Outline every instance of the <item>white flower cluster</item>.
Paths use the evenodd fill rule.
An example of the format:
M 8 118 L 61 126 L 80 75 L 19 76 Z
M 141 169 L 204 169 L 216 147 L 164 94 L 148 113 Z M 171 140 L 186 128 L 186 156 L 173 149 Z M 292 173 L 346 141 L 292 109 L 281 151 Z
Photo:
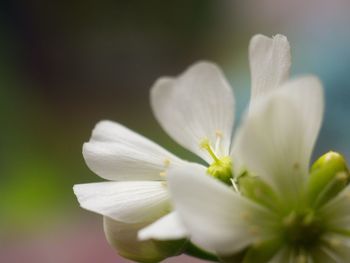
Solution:
M 208 260 L 224 262 L 262 263 L 266 262 L 313 263 L 350 262 L 350 200 L 349 175 L 345 161 L 340 154 L 331 152 L 323 156 L 310 168 L 311 154 L 321 126 L 324 107 L 323 90 L 320 82 L 315 76 L 305 76 L 290 80 L 289 75 L 291 64 L 290 46 L 285 36 L 277 35 L 272 38 L 257 34 L 251 40 L 249 47 L 249 58 L 251 74 L 251 101 L 241 124 L 233 136 L 235 102 L 233 92 L 223 73 L 215 64 L 207 62 L 197 62 L 176 78 L 164 77 L 157 80 L 151 90 L 151 105 L 156 118 L 164 130 L 178 143 L 204 160 L 206 165 L 188 162 L 174 155 L 155 143 L 119 124 L 109 121 L 102 121 L 96 125 L 89 142 L 84 144 L 83 153 L 86 163 L 92 171 L 108 181 L 97 183 L 74 185 L 74 191 L 82 208 L 104 215 L 105 231 L 108 241 L 122 256 L 140 262 L 158 262 L 168 257 L 184 253 Z

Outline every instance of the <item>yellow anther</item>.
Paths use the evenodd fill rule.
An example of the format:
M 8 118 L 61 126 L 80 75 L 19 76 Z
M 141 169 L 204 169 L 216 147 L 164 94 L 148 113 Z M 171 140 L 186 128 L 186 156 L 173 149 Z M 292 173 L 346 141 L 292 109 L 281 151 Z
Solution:
M 223 134 L 221 130 L 216 130 L 215 133 L 217 138 L 222 138 L 223 136 Z
M 347 192 L 344 194 L 347 199 L 350 199 L 350 192 Z
M 243 211 L 240 215 L 240 216 L 242 219 L 247 221 L 251 219 L 251 213 L 250 213 L 246 211 L 244 213 Z
M 307 257 L 304 255 L 299 255 L 297 258 L 296 262 L 299 263 L 307 263 Z
M 340 246 L 341 244 L 341 240 L 337 238 L 333 237 L 334 238 L 329 239 L 328 243 L 333 247 L 335 247 L 335 248 Z
M 296 214 L 294 211 L 291 213 L 283 219 L 283 225 L 287 227 L 290 226 L 292 226 L 295 222 L 296 218 Z
M 200 143 L 200 147 L 206 150 L 209 148 L 210 148 L 210 142 L 208 138 L 203 138 L 205 139 L 202 139 Z
M 255 196 L 259 198 L 263 197 L 263 192 L 261 188 L 260 187 L 256 187 L 258 188 L 254 189 L 254 192 Z
M 343 182 L 347 181 L 348 177 L 348 174 L 346 172 L 342 171 L 343 172 L 338 172 L 336 175 L 336 179 L 339 181 L 345 181 Z
M 306 226 L 310 225 L 314 220 L 314 214 L 312 213 L 308 213 L 304 218 L 302 222 L 303 225 Z
M 260 231 L 259 227 L 255 226 L 253 226 L 249 228 L 249 232 L 250 234 L 255 236 L 259 234 L 260 232 Z
M 169 167 L 171 162 L 170 159 L 166 158 L 167 159 L 164 159 L 163 163 L 166 169 L 167 168 Z
M 293 169 L 295 170 L 299 170 L 300 168 L 300 164 L 297 162 L 296 161 L 293 165 Z
M 166 177 L 166 172 L 161 172 L 158 174 L 162 177 Z
M 263 243 L 264 242 L 260 239 L 259 239 L 255 241 L 252 246 L 253 246 L 253 248 L 257 249 L 261 247 Z

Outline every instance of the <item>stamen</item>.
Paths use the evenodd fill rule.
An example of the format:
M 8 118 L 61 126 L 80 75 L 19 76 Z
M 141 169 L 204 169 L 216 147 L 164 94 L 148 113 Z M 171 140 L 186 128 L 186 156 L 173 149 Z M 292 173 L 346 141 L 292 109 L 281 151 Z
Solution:
M 247 221 L 251 220 L 252 216 L 251 218 L 251 213 L 250 213 L 246 211 L 244 213 L 243 211 L 240 215 L 240 216 L 243 220 Z
M 350 199 L 350 192 L 346 192 L 345 194 L 345 198 Z
M 288 227 L 293 225 L 294 224 L 296 219 L 296 214 L 294 210 L 293 212 L 292 212 L 287 216 L 283 219 L 283 222 L 284 226 Z
M 296 161 L 293 165 L 293 169 L 295 170 L 299 170 L 300 168 L 300 164 L 297 162 Z
M 343 181 L 346 182 L 348 178 L 348 174 L 346 172 L 342 171 L 343 172 L 338 172 L 336 175 L 336 179 L 341 182 Z
M 336 248 L 340 246 L 341 244 L 341 240 L 338 238 L 332 237 L 334 238 L 329 239 L 328 242 L 332 247 Z
M 215 134 L 216 134 L 215 150 L 215 153 L 218 153 L 220 150 L 221 143 L 223 135 L 222 131 L 220 130 L 216 130 Z
M 249 232 L 250 234 L 255 236 L 259 234 L 260 230 L 259 227 L 255 226 L 253 226 L 249 228 Z
M 312 213 L 308 213 L 304 218 L 302 222 L 302 225 L 307 226 L 311 224 L 314 220 L 314 214 Z
M 255 241 L 252 246 L 254 247 L 252 248 L 258 249 L 262 246 L 263 242 L 261 239 L 259 239 Z
M 161 172 L 158 174 L 162 177 L 166 177 L 166 172 L 164 171 L 165 172 Z
M 233 187 L 236 192 L 240 193 L 238 186 L 235 180 L 231 178 L 231 180 L 230 178 Z
M 220 161 L 218 157 L 215 154 L 210 144 L 210 142 L 208 138 L 206 138 L 202 140 L 200 144 L 201 148 L 202 148 L 208 151 L 208 152 L 215 162 L 219 162 Z
M 216 130 L 215 133 L 217 138 L 222 138 L 223 134 L 221 130 Z
M 167 168 L 169 167 L 171 162 L 170 159 L 166 158 L 167 159 L 164 159 L 163 163 L 166 169 Z
M 299 255 L 297 258 L 296 262 L 299 263 L 307 263 L 307 257 L 304 255 Z

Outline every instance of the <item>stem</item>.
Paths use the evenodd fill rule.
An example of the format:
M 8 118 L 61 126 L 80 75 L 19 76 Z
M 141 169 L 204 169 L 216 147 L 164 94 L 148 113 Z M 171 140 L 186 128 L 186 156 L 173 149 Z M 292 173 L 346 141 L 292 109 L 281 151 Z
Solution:
M 189 242 L 186 249 L 185 248 L 184 254 L 201 259 L 214 262 L 220 262 L 217 256 L 206 251 L 194 245 L 193 243 Z

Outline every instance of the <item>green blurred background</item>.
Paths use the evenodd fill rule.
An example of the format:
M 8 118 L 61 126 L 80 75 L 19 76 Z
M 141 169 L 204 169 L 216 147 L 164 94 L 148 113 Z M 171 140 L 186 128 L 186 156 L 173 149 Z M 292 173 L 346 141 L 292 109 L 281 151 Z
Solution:
M 89 171 L 82 158 L 81 149 L 83 142 L 88 140 L 92 129 L 96 122 L 102 119 L 115 120 L 149 137 L 182 157 L 190 159 L 194 157 L 176 145 L 161 129 L 152 115 L 148 99 L 149 88 L 160 75 L 177 75 L 195 61 L 203 59 L 214 61 L 222 67 L 234 89 L 239 114 L 248 102 L 250 80 L 247 56 L 247 48 L 250 37 L 259 32 L 270 36 L 279 33 L 285 34 L 291 43 L 293 56 L 293 75 L 308 73 L 317 74 L 322 80 L 326 89 L 326 110 L 324 124 L 316 147 L 315 156 L 331 149 L 342 152 L 349 160 L 350 154 L 350 75 L 350 0 L 279 1 L 275 0 L 245 1 L 186 0 L 180 1 L 119 1 L 115 0 L 85 1 L 4 1 L 0 3 L 0 75 L 0 263 L 55 263 L 128 262 L 117 257 L 104 239 L 101 217 L 80 209 L 71 188 L 73 184 L 102 180 Z M 184 257 L 180 257 L 166 262 L 196 262 Z

